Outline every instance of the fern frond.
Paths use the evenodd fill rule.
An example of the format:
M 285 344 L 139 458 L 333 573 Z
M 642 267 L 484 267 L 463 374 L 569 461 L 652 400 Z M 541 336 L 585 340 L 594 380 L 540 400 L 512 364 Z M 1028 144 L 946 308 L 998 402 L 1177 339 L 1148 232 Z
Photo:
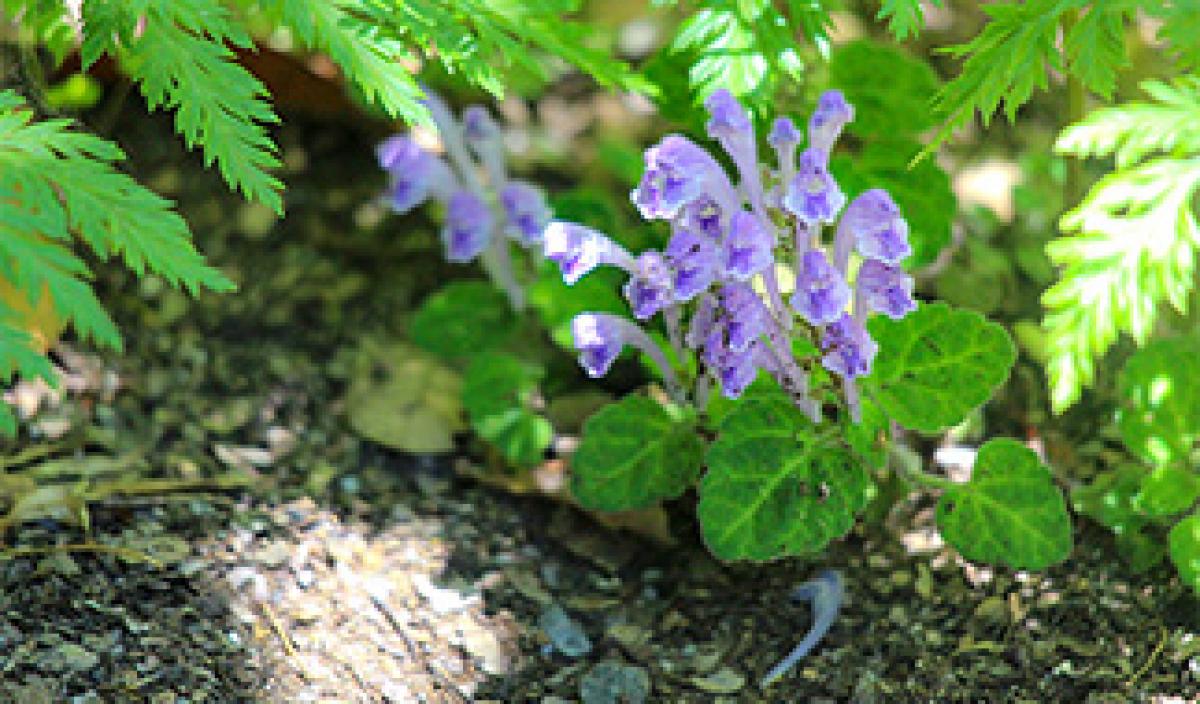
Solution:
M 84 4 L 84 40 L 82 51 L 85 66 L 95 61 L 105 50 L 122 49 L 125 64 L 152 109 L 175 109 L 176 127 L 190 148 L 200 146 L 207 166 L 215 162 L 225 181 L 249 199 L 260 201 L 278 213 L 282 213 L 281 182 L 268 171 L 278 166 L 277 150 L 265 127 L 279 121 L 268 102 L 266 88 L 236 61 L 231 47 L 247 48 L 252 44 L 244 30 L 231 21 L 228 11 L 215 0 L 91 0 Z
M 1157 103 L 1135 103 L 1096 111 L 1082 122 L 1065 129 L 1055 147 L 1061 153 L 1083 157 L 1115 155 L 1118 169 L 1101 179 L 1078 206 L 1064 215 L 1059 224 L 1066 237 L 1051 242 L 1046 249 L 1052 261 L 1062 267 L 1061 280 L 1043 295 L 1048 351 L 1047 366 L 1054 410 L 1061 411 L 1076 402 L 1082 389 L 1094 379 L 1096 362 L 1121 333 L 1128 333 L 1140 345 L 1148 339 L 1164 301 L 1183 313 L 1195 281 L 1195 263 L 1200 237 L 1193 200 L 1200 186 L 1200 81 L 1192 77 L 1169 85 L 1150 81 L 1142 86 Z
M 1126 0 L 1110 0 L 1095 3 L 1071 26 L 1065 37 L 1065 49 L 1069 71 L 1080 80 L 1084 87 L 1106 98 L 1110 98 L 1116 86 L 1116 72 L 1129 63 L 1126 53 L 1124 35 L 1126 24 L 1134 20 L 1139 3 Z
M 1146 10 L 1163 22 L 1158 33 L 1159 38 L 1167 42 L 1170 51 L 1184 68 L 1190 70 L 1200 70 L 1200 4 L 1192 0 L 1169 0 L 1165 2 L 1148 3 Z
M 910 36 L 916 37 L 924 27 L 925 23 L 924 11 L 921 5 L 921 0 L 881 0 L 876 19 L 881 21 L 886 20 L 888 24 L 888 29 L 898 41 L 903 41 Z M 932 4 L 937 7 L 942 7 L 942 0 L 932 0 Z
M 216 270 L 207 266 L 191 244 L 189 228 L 167 202 L 112 166 L 125 157 L 117 146 L 93 135 L 71 131 L 67 120 L 34 121 L 20 98 L 12 91 L 0 91 L 0 274 L 34 303 L 47 291 L 59 316 L 72 324 L 81 335 L 107 347 L 120 348 L 119 333 L 87 284 L 91 271 L 70 249 L 75 234 L 103 260 L 117 254 L 137 273 L 155 272 L 173 285 L 181 285 L 195 293 L 200 287 L 227 291 L 233 284 Z

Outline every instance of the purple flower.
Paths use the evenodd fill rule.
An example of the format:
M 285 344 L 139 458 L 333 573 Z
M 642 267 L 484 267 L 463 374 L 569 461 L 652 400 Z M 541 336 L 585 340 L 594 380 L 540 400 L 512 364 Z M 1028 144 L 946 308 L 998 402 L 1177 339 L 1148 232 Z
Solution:
M 477 144 L 500 138 L 500 131 L 487 108 L 477 105 L 467 107 L 463 112 L 462 119 L 466 139 L 472 143 Z
M 678 226 L 687 229 L 697 231 L 715 241 L 719 241 L 722 235 L 723 219 L 723 211 L 719 204 L 709 196 L 702 196 L 687 204 L 680 212 L 677 222 Z
M 838 319 L 843 313 L 850 300 L 851 292 L 843 277 L 829 262 L 824 253 L 819 250 L 808 250 L 802 255 L 797 263 L 795 290 L 790 300 L 791 306 L 811 324 L 816 326 L 830 323 Z
M 635 317 L 640 320 L 648 319 L 667 306 L 675 302 L 673 294 L 673 272 L 661 253 L 652 250 L 644 252 L 636 259 L 631 277 L 626 283 L 623 290 Z
M 471 261 L 481 253 L 488 245 L 492 229 L 492 214 L 486 203 L 469 190 L 459 190 L 451 196 L 447 205 L 447 212 L 442 231 L 442 238 L 447 260 L 460 263 Z
M 871 189 L 862 193 L 848 205 L 839 226 L 838 239 L 843 241 L 835 243 L 835 250 L 846 250 L 850 244 L 844 240 L 851 235 L 855 247 L 862 256 L 896 265 L 913 252 L 908 241 L 908 226 L 891 196 L 884 189 Z
M 878 351 L 878 345 L 871 339 L 863 325 L 848 314 L 844 314 L 826 327 L 821 342 L 821 349 L 826 353 L 822 358 L 822 366 L 847 381 L 868 374 L 872 362 Z
M 717 202 L 729 202 L 732 198 L 732 187 L 720 166 L 704 149 L 680 135 L 669 135 L 645 153 L 646 169 L 638 186 L 630 197 L 645 219 L 672 219 L 687 204 L 705 195 Z
M 767 138 L 768 143 L 773 147 L 777 149 L 788 147 L 796 147 L 803 139 L 802 135 L 790 118 L 783 116 L 775 119 Z
M 602 233 L 582 225 L 561 221 L 553 221 L 545 229 L 543 235 L 543 251 L 545 256 L 559 265 L 566 283 L 572 285 L 589 272 L 600 265 L 615 265 L 632 272 L 634 268 L 634 260 L 629 253 Z
M 724 331 L 729 347 L 738 351 L 744 350 L 753 342 L 766 333 L 771 322 L 770 314 L 762 300 L 747 283 L 729 283 L 722 287 L 720 293 L 721 307 L 724 323 Z
M 728 89 L 719 89 L 711 94 L 706 100 L 704 104 L 710 115 L 710 119 L 706 125 L 706 130 L 710 137 L 717 139 L 726 139 L 753 134 L 753 123 L 749 114 Z
M 715 365 L 721 383 L 723 395 L 730 399 L 738 399 L 750 384 L 754 382 L 760 369 L 761 355 L 761 343 L 756 341 L 742 351 L 725 350 Z
M 844 126 L 854 118 L 854 108 L 847 102 L 843 93 L 838 90 L 828 90 L 819 97 L 817 106 L 810 118 L 809 127 L 809 143 L 811 148 L 817 148 L 829 153 L 832 148 Z
M 802 221 L 810 223 L 832 223 L 845 203 L 845 197 L 828 170 L 828 153 L 819 149 L 811 147 L 801 153 L 797 172 L 788 185 L 782 201 L 783 207 Z
M 541 242 L 543 233 L 552 218 L 552 213 L 541 190 L 528 183 L 511 180 L 501 191 L 500 200 L 506 214 L 508 222 L 507 232 L 525 246 L 530 246 Z
M 616 316 L 597 313 L 584 313 L 576 316 L 572 321 L 571 325 L 574 344 L 579 351 L 579 361 L 590 377 L 596 378 L 604 376 L 619 355 L 625 344 L 624 325 L 626 321 Z
M 703 291 L 716 279 L 720 264 L 717 244 L 711 239 L 687 229 L 677 229 L 668 244 L 665 254 L 667 260 L 674 272 L 674 299 L 679 302 L 689 301 Z
M 437 158 L 423 149 L 412 139 L 406 135 L 394 135 L 377 146 L 376 153 L 378 162 L 390 175 L 389 199 L 394 210 L 402 213 L 410 210 L 425 201 L 429 197 L 431 181 L 435 174 Z
M 748 280 L 774 263 L 773 252 L 773 235 L 755 215 L 747 211 L 739 210 L 731 218 L 729 232 L 722 245 L 722 254 L 724 267 L 727 274 L 738 280 Z
M 856 312 L 860 311 L 864 314 L 869 311 L 881 312 L 893 319 L 900 319 L 916 308 L 916 303 L 912 297 L 914 281 L 898 267 L 870 258 L 859 269 L 855 283 L 855 300 Z

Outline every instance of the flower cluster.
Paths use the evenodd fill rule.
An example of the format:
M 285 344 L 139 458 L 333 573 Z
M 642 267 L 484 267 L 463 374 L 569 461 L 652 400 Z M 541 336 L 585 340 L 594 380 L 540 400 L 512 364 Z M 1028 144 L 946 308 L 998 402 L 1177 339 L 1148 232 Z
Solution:
M 561 266 L 564 280 L 571 285 L 597 266 L 618 266 L 630 274 L 623 290 L 635 319 L 643 322 L 661 313 L 672 346 L 694 350 L 705 365 L 695 388 L 695 401 L 701 405 L 710 379 L 718 381 L 725 396 L 737 399 L 762 370 L 770 374 L 814 420 L 820 420 L 820 406 L 808 387 L 812 361 L 795 358 L 792 337 L 807 334 L 819 351 L 819 364 L 840 379 L 852 416 L 860 416 L 855 380 L 869 372 L 878 348 L 864 326 L 872 312 L 899 319 L 915 308 L 912 280 L 899 265 L 911 253 L 907 224 L 888 192 L 874 188 L 848 202 L 829 170 L 829 155 L 844 126 L 853 119 L 854 111 L 839 90 L 825 92 L 807 124 L 808 147 L 799 152 L 803 132 L 787 117 L 776 119 L 766 140 L 775 156 L 774 168 L 761 166 L 752 117 L 727 90 L 709 96 L 707 134 L 721 145 L 737 170 L 737 184 L 710 153 L 684 136 L 671 134 L 645 152 L 645 171 L 631 198 L 645 220 L 667 220 L 671 234 L 664 250 L 632 254 L 601 233 L 573 222 L 552 221 L 543 235 L 544 255 Z M 626 344 L 663 357 L 652 341 L 635 323 L 611 315 L 584 313 L 574 322 L 575 339 L 583 366 L 593 376 L 603 375 Z M 794 285 L 786 302 L 778 278 L 783 265 L 794 274 Z M 670 384 L 676 383 L 664 360 L 659 362 Z M 826 225 L 834 230 L 826 243 Z
M 445 214 L 441 235 L 446 257 L 451 262 L 466 263 L 482 257 L 486 268 L 518 309 L 523 296 L 512 275 L 509 254 L 504 235 L 526 247 L 541 246 L 543 232 L 553 215 L 541 190 L 532 184 L 508 178 L 504 163 L 504 150 L 501 132 L 486 109 L 480 106 L 466 108 L 460 123 L 437 97 L 429 93 L 425 102 L 435 120 L 447 160 L 421 147 L 410 134 L 395 135 L 379 145 L 376 152 L 379 164 L 390 176 L 388 199 L 393 209 L 403 214 L 432 198 L 444 204 Z

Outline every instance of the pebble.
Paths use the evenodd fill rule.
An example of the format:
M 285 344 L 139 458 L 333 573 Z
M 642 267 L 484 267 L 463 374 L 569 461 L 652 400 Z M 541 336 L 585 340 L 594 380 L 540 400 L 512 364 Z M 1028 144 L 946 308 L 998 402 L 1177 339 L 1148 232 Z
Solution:
M 702 677 L 698 676 L 690 678 L 689 682 L 702 691 L 713 694 L 734 694 L 745 687 L 745 678 L 731 668 L 725 667 L 716 672 Z
M 569 616 L 560 606 L 554 605 L 543 611 L 539 619 L 539 627 L 544 631 L 553 647 L 566 656 L 574 658 L 584 656 L 592 650 L 592 644 L 580 624 Z
M 579 694 L 583 704 L 641 704 L 647 700 L 650 690 L 650 678 L 645 669 L 612 661 L 605 661 L 596 665 L 584 675 L 580 682 Z

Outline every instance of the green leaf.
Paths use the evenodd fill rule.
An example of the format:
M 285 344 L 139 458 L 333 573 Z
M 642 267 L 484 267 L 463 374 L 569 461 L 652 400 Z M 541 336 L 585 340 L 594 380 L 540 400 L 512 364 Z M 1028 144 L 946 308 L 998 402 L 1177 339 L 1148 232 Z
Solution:
M 1187 460 L 1200 438 L 1200 358 L 1196 355 L 1200 347 L 1200 336 L 1192 336 L 1154 341 L 1128 359 L 1121 375 L 1119 392 L 1125 402 L 1117 415 L 1117 423 L 1127 447 L 1148 462 L 1157 465 Z
M 864 468 L 832 435 L 820 435 L 810 421 L 786 399 L 758 398 L 742 402 L 726 416 L 706 456 L 708 470 L 701 481 L 698 513 L 705 542 L 717 558 L 763 560 L 815 553 L 851 529 L 855 516 L 866 507 L 872 482 Z
M 887 417 L 875 402 L 869 399 L 861 399 L 861 418 L 859 422 L 855 422 L 846 417 L 843 424 L 843 432 L 848 445 L 869 468 L 880 468 L 886 464 L 888 452 L 887 444 L 890 436 L 890 425 Z
M 571 458 L 572 492 L 585 508 L 612 511 L 644 508 L 661 500 L 677 497 L 695 482 L 701 468 L 704 446 L 691 417 L 675 418 L 659 404 L 645 397 L 632 395 L 599 410 L 585 423 L 580 444 Z
M 1138 529 L 1146 523 L 1146 519 L 1136 506 L 1135 500 L 1147 471 L 1142 467 L 1135 465 L 1125 465 L 1117 469 L 1101 473 L 1089 484 L 1075 488 L 1071 493 L 1071 499 L 1074 510 L 1078 513 L 1085 515 L 1119 534 Z
M 868 321 L 868 329 L 880 347 L 871 375 L 863 380 L 863 388 L 893 420 L 911 429 L 932 433 L 957 425 L 974 409 L 982 405 L 1007 378 L 1016 357 L 1015 346 L 1003 328 L 972 311 L 955 310 L 943 303 L 923 304 L 899 322 L 879 315 Z
M 846 126 L 850 133 L 870 139 L 907 140 L 915 142 L 918 136 L 937 122 L 930 104 L 940 85 L 937 75 L 928 64 L 897 48 L 859 39 L 834 49 L 830 61 L 830 85 L 842 90 L 854 108 L 854 120 Z M 905 165 L 915 154 L 917 149 L 903 156 Z
M 469 367 L 465 377 L 462 396 L 472 428 L 482 438 L 496 447 L 507 460 L 520 467 L 530 467 L 543 459 L 545 450 L 553 439 L 554 432 L 549 421 L 533 410 L 543 370 L 509 355 L 492 353 L 477 356 Z
M 0 401 L 0 437 L 11 439 L 16 436 L 17 428 L 17 422 L 11 408 L 6 402 Z
M 410 321 L 409 334 L 413 341 L 425 349 L 448 358 L 468 358 L 502 344 L 509 336 L 515 324 L 515 319 L 504 295 L 486 282 L 473 280 L 452 282 L 426 299 Z
M 1124 37 L 1127 23 L 1135 22 L 1138 7 L 1135 3 L 1104 2 L 1093 4 L 1067 31 L 1064 44 L 1070 72 L 1080 80 L 1084 87 L 1106 98 L 1111 98 L 1116 85 L 1116 73 L 1130 64 L 1126 55 Z
M 1200 5 L 1190 0 L 1167 0 L 1145 4 L 1149 14 L 1162 20 L 1157 37 L 1168 44 L 1169 52 L 1175 56 L 1182 68 L 1194 70 L 1200 69 L 1200 42 L 1195 41 L 1200 34 Z
M 1066 559 L 1072 548 L 1070 520 L 1062 494 L 1054 484 L 1051 474 L 1039 461 L 1035 453 L 1013 439 L 995 439 L 984 444 L 980 450 L 969 482 L 949 488 L 939 500 L 937 507 L 937 523 L 944 538 L 968 559 L 991 563 L 1003 563 L 1015 569 L 1039 570 Z
M 884 188 L 892 195 L 910 226 L 910 239 L 914 252 L 903 264 L 910 269 L 932 263 L 943 248 L 951 241 L 952 227 L 957 211 L 957 203 L 948 174 L 932 160 L 911 161 L 920 147 L 914 142 L 871 141 L 856 155 L 836 154 L 831 161 L 831 169 L 849 199 L 870 188 Z
M 1183 582 L 1191 587 L 1195 592 L 1200 593 L 1200 512 L 1188 517 L 1176 524 L 1169 534 L 1168 540 L 1170 556 Z
M 1167 545 L 1162 535 L 1152 534 L 1144 528 L 1139 528 L 1116 533 L 1115 543 L 1118 553 L 1123 560 L 1127 562 L 1132 572 L 1136 574 L 1142 574 L 1147 572 L 1163 561 L 1167 556 Z
M 1135 505 L 1149 516 L 1169 516 L 1187 511 L 1200 495 L 1200 477 L 1194 472 L 1178 467 L 1160 467 L 1153 470 L 1144 477 L 1141 483 L 1139 492 L 1135 498 Z
M 549 331 L 554 342 L 564 349 L 574 350 L 571 328 L 571 321 L 577 314 L 585 312 L 599 312 L 627 315 L 628 305 L 620 295 L 620 287 L 626 277 L 623 271 L 611 268 L 601 268 L 588 274 L 573 285 L 565 284 L 560 268 L 548 260 L 543 260 L 539 265 L 538 277 L 528 289 L 530 306 L 537 312 L 543 324 Z
M 881 0 L 880 9 L 876 16 L 877 20 L 886 20 L 888 24 L 888 29 L 898 41 L 903 41 L 911 35 L 915 38 L 923 28 L 925 23 L 924 13 L 921 0 Z M 942 4 L 941 0 L 932 0 L 933 5 L 940 8 Z

